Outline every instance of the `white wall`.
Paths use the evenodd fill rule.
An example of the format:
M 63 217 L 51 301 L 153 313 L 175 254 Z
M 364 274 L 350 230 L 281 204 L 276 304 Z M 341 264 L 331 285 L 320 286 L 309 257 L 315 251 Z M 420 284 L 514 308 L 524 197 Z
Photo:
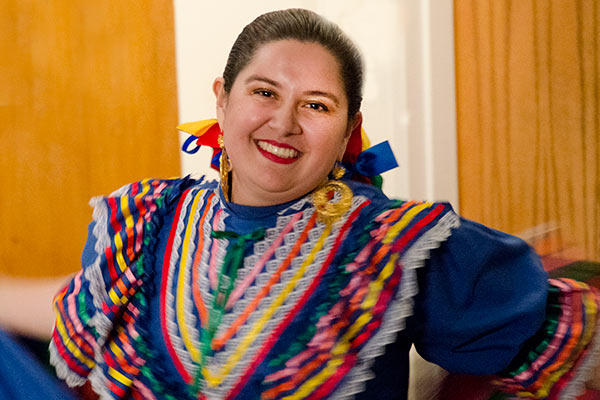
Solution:
M 311 9 L 336 22 L 358 44 L 365 58 L 366 70 L 363 108 L 364 126 L 373 144 L 389 140 L 401 167 L 384 174 L 384 189 L 389 196 L 418 199 L 448 199 L 457 207 L 453 43 L 452 0 L 437 0 L 434 7 L 429 7 L 431 0 L 264 0 L 258 2 L 234 1 L 230 0 L 208 1 L 175 0 L 175 15 L 179 113 L 180 121 L 185 122 L 215 117 L 214 99 L 211 88 L 213 80 L 222 73 L 230 47 L 243 27 L 261 13 L 276 9 L 299 7 Z M 182 156 L 182 172 L 196 175 L 209 174 L 216 178 L 217 174 L 208 168 L 211 150 L 202 148 L 195 156 Z

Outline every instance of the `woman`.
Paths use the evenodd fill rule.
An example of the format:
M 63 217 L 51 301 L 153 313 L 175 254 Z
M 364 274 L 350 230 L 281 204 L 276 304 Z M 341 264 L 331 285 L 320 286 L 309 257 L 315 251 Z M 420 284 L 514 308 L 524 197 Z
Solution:
M 203 144 L 221 138 L 221 183 L 188 179 L 143 181 L 124 187 L 108 197 L 94 199 L 94 217 L 83 256 L 83 269 L 55 298 L 57 320 L 50 351 L 59 375 L 73 386 L 89 380 L 102 398 L 174 398 L 239 399 L 362 398 L 379 399 L 406 398 L 408 350 L 413 342 L 425 357 L 452 371 L 480 374 L 503 373 L 498 386 L 515 393 L 530 392 L 536 396 L 572 396 L 582 389 L 598 348 L 597 319 L 598 296 L 584 285 L 573 281 L 548 281 L 535 254 L 518 239 L 459 218 L 447 204 L 390 201 L 363 176 L 374 155 L 360 156 L 362 64 L 358 51 L 338 27 L 309 11 L 296 9 L 263 14 L 245 28 L 233 45 L 223 76 L 214 82 L 218 124 L 187 125 Z

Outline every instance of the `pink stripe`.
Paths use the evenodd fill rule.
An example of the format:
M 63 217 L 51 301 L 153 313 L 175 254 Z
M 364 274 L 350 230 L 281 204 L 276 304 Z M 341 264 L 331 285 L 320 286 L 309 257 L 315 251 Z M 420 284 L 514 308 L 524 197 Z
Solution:
M 149 194 L 143 197 L 147 210 L 148 210 L 144 216 L 144 220 L 147 222 L 150 221 L 153 213 L 157 208 L 156 199 L 160 197 L 164 188 L 168 186 L 167 183 L 158 181 L 153 181 L 151 185 L 154 188 L 154 192 L 150 195 L 149 191 Z M 156 183 L 160 182 L 160 184 Z
M 552 340 L 543 353 L 532 363 L 528 369 L 512 378 L 516 381 L 524 381 L 530 379 L 549 359 L 553 357 L 557 350 L 561 348 L 562 341 L 571 324 L 568 322 L 572 320 L 572 300 L 570 296 L 567 296 L 562 299 L 563 304 L 561 317 L 559 320 L 556 332 Z
M 134 197 L 134 201 L 139 215 L 136 223 L 134 228 L 135 236 L 135 242 L 134 249 L 136 253 L 140 251 L 142 243 L 143 236 L 143 232 L 144 216 L 147 212 L 147 208 L 144 205 L 143 198 Z
M 80 291 L 81 287 L 81 279 L 83 271 L 84 270 L 80 270 L 80 272 L 76 274 L 73 280 L 74 286 L 73 292 L 68 295 L 68 315 L 74 327 L 76 332 L 82 335 L 85 340 L 96 350 L 98 346 L 94 338 L 87 330 L 83 325 L 79 318 L 75 301 Z
M 136 351 L 128 341 L 121 340 L 121 344 L 122 348 L 136 366 L 140 366 L 143 362 L 143 360 L 138 356 Z
M 371 252 L 375 242 L 374 240 L 370 241 L 361 251 L 358 255 L 353 262 L 349 263 L 346 267 L 347 272 L 353 272 L 359 269 L 366 261 Z
M 264 380 L 265 383 L 269 383 L 277 381 L 281 379 L 286 378 L 295 374 L 299 369 L 297 368 L 286 368 L 278 371 L 265 377 Z
M 232 308 L 235 302 L 242 296 L 244 292 L 256 278 L 264 266 L 265 262 L 270 259 L 275 251 L 281 244 L 286 234 L 290 232 L 293 228 L 293 225 L 300 219 L 304 212 L 297 212 L 291 219 L 284 229 L 268 249 L 258 261 L 253 268 L 240 285 L 233 290 L 225 307 L 228 309 Z
M 219 247 L 219 241 L 220 240 L 216 239 L 212 241 L 211 256 L 208 273 L 210 283 L 213 290 L 216 290 L 218 282 L 217 281 L 216 263 L 217 255 Z M 222 213 L 222 209 L 219 209 L 216 214 L 213 220 L 213 224 L 212 229 L 217 231 Z
M 346 236 L 348 230 L 363 208 L 371 202 L 368 200 L 358 206 L 352 213 L 344 225 L 341 229 L 340 233 L 337 237 L 332 249 L 315 278 L 291 311 L 287 315 L 285 319 L 278 325 L 264 345 L 242 377 L 238 381 L 226 398 L 231 399 L 238 395 L 250 377 L 258 366 L 264 359 L 283 332 L 312 295 L 318 286 L 325 272 L 328 268 L 336 253 Z
M 137 281 L 137 279 L 130 268 L 128 268 L 124 273 L 125 277 L 127 278 L 129 282 L 129 286 L 128 290 L 133 286 L 134 286 Z
M 349 263 L 345 269 L 349 272 L 353 272 L 357 270 L 366 262 L 371 254 L 373 248 L 376 244 L 381 242 L 385 236 L 389 229 L 391 225 L 390 223 L 385 223 L 370 232 L 372 239 L 361 251 L 352 263 Z M 380 214 L 381 216 L 390 214 L 394 210 L 392 209 Z
M 397 209 L 396 208 L 392 208 L 385 211 L 378 215 L 375 219 L 376 222 L 380 222 L 383 218 L 384 219 Z
M 144 385 L 138 380 L 136 379 L 133 384 L 133 386 L 140 394 L 144 399 L 149 400 L 156 400 L 156 398 L 149 388 L 148 388 Z

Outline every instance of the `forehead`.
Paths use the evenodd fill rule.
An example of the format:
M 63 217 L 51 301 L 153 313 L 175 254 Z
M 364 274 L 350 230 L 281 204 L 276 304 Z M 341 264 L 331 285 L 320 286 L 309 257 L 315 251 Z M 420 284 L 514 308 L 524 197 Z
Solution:
M 248 64 L 240 73 L 242 80 L 250 76 L 260 74 L 283 84 L 310 86 L 312 90 L 321 89 L 326 89 L 340 94 L 343 93 L 343 84 L 340 74 L 340 65 L 336 57 L 328 50 L 320 44 L 312 42 L 303 42 L 296 40 L 281 40 L 267 43 L 259 47 Z

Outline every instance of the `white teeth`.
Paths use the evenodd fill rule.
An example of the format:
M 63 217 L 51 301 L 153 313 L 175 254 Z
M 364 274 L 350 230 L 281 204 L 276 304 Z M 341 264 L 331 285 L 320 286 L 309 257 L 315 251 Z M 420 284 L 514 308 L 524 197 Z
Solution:
M 288 148 L 278 147 L 266 142 L 261 141 L 257 141 L 259 147 L 264 150 L 277 156 L 283 158 L 293 158 L 298 157 L 299 153 L 295 150 Z

